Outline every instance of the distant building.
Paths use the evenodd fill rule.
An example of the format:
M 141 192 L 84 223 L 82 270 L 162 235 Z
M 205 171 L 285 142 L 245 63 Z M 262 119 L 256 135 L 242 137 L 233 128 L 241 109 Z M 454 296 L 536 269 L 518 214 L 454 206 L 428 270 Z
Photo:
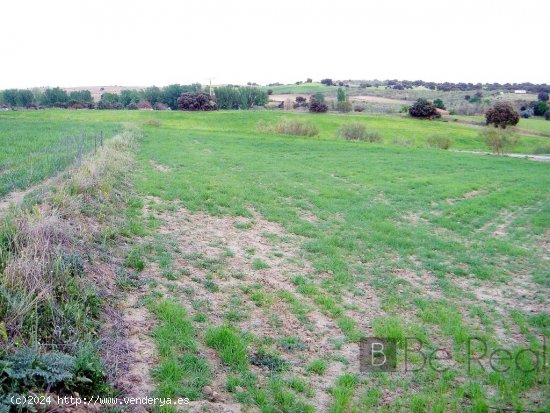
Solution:
M 514 90 L 514 93 L 517 94 L 525 94 L 528 92 L 525 90 L 519 89 L 521 90 Z

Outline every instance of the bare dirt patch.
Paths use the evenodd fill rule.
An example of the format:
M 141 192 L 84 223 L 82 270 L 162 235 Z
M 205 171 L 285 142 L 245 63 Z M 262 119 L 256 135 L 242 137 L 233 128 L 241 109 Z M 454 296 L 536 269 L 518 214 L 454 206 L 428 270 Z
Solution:
M 288 351 L 275 345 L 275 349 L 290 363 L 290 368 L 286 375 L 303 377 L 310 382 L 315 394 L 315 406 L 321 411 L 328 411 L 332 399 L 327 391 L 334 383 L 337 377 L 347 370 L 356 372 L 357 345 L 353 343 L 346 344 L 336 349 L 334 343 L 343 340 L 343 335 L 332 319 L 315 308 L 315 304 L 297 292 L 291 280 L 297 275 L 314 273 L 300 246 L 302 239 L 286 232 L 279 224 L 268 221 L 250 207 L 252 218 L 223 216 L 219 217 L 201 213 L 192 213 L 182 208 L 176 210 L 157 212 L 160 201 L 156 200 L 146 213 L 155 215 L 162 223 L 159 232 L 166 239 L 174 240 L 179 252 L 174 259 L 173 272 L 184 271 L 187 275 L 170 282 L 179 291 L 190 292 L 187 298 L 178 293 L 174 294 L 192 315 L 197 313 L 191 304 L 199 302 L 207 303 L 209 324 L 218 325 L 227 321 L 227 315 L 230 310 L 242 313 L 243 318 L 233 322 L 241 331 L 250 333 L 260 341 L 268 339 L 277 341 L 285 337 L 298 337 L 303 344 L 303 349 Z M 216 356 L 207 347 L 201 350 L 215 367 L 215 378 L 210 387 L 219 395 L 219 401 L 194 402 L 204 408 L 224 407 L 227 411 L 237 412 L 232 395 L 227 392 L 225 385 L 225 373 Z M 295 313 L 289 304 L 279 296 L 281 292 L 290 294 L 308 307 L 306 320 Z M 305 367 L 310 361 L 320 358 L 329 360 L 329 367 L 324 375 L 313 375 L 307 372 Z M 253 366 L 253 370 L 265 381 L 270 373 L 264 369 Z M 343 358 L 351 362 L 347 366 L 334 358 Z M 202 326 L 196 323 L 196 328 L 201 330 Z

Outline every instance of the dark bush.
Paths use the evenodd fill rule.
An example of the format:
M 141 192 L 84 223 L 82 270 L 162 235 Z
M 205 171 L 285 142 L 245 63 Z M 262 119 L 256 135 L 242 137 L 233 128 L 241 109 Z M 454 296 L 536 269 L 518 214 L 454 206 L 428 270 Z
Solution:
M 550 120 L 550 111 L 547 111 L 544 115 L 544 116 L 546 120 Z
M 324 103 L 313 100 L 310 104 L 309 107 L 310 112 L 319 113 L 323 113 L 328 111 L 328 106 Z
M 485 117 L 486 117 L 486 125 L 492 124 L 497 127 L 504 129 L 508 126 L 512 126 L 516 125 L 519 121 L 519 115 L 514 109 L 511 104 L 504 102 L 498 102 L 486 111 Z
M 413 117 L 427 119 L 439 118 L 441 115 L 437 111 L 435 105 L 427 100 L 420 97 L 414 104 L 409 107 L 409 114 Z
M 437 109 L 438 108 L 444 110 L 446 110 L 446 108 L 442 99 L 438 98 L 434 100 L 433 103 Z
M 549 98 L 549 94 L 545 92 L 540 92 L 538 95 L 538 99 L 539 101 L 548 102 Z
M 179 110 L 196 111 L 206 111 L 217 110 L 218 108 L 215 101 L 206 93 L 199 93 L 187 92 L 189 93 L 184 93 L 178 98 L 177 102 Z
M 308 108 L 309 106 L 309 105 L 306 98 L 301 96 L 297 96 L 293 105 L 294 108 Z
M 363 112 L 365 109 L 366 108 L 362 105 L 355 105 L 353 108 L 354 111 L 357 112 Z
M 312 95 L 310 99 L 309 110 L 310 112 L 319 113 L 327 112 L 328 111 L 328 107 L 325 103 L 324 95 L 321 93 L 317 93 L 313 95 Z
M 535 117 L 536 116 L 544 116 L 544 115 L 550 108 L 545 101 L 537 101 L 533 108 Z
M 320 83 L 325 85 L 328 86 L 332 86 L 333 84 L 333 83 L 332 79 L 328 78 L 324 79 L 322 79 Z

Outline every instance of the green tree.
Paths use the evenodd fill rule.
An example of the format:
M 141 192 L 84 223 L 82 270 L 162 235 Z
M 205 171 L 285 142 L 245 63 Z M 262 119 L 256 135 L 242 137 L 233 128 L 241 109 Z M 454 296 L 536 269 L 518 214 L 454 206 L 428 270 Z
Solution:
M 17 89 L 7 89 L 3 91 L 3 100 L 6 105 L 11 106 L 17 106 L 17 96 L 18 94 Z
M 163 103 L 169 106 L 173 111 L 178 109 L 177 99 L 184 93 L 199 93 L 202 89 L 202 85 L 197 83 L 196 84 L 186 85 L 174 84 L 167 86 L 162 90 L 162 94 L 160 100 Z
M 30 107 L 33 103 L 33 97 L 34 99 L 33 93 L 29 90 L 18 90 L 17 99 L 17 106 L 26 107 Z
M 536 103 L 533 107 L 535 116 L 544 116 L 544 115 L 550 108 L 546 102 L 541 100 L 541 101 L 536 102 Z
M 337 101 L 340 102 L 345 102 L 346 100 L 346 94 L 344 90 L 340 87 L 337 91 Z
M 45 106 L 64 106 L 69 102 L 69 97 L 66 91 L 58 87 L 52 88 L 47 88 L 44 92 L 42 96 L 41 104 Z
M 444 110 L 446 109 L 444 102 L 439 98 L 438 98 L 434 100 L 433 103 L 437 109 L 438 108 Z
M 132 90 L 126 89 L 128 90 L 122 90 L 120 94 L 119 99 L 120 104 L 124 106 L 125 107 L 127 107 L 131 105 L 136 105 L 137 108 L 137 104 L 144 95 L 143 92 L 141 92 L 137 90 Z
M 508 126 L 515 126 L 519 121 L 519 115 L 514 109 L 510 103 L 504 102 L 497 102 L 492 107 L 488 109 L 485 116 L 487 125 L 492 124 L 496 127 L 504 129 Z
M 145 89 L 144 93 L 144 97 L 153 107 L 157 104 L 156 103 L 160 101 L 162 94 L 161 89 L 155 86 L 153 86 Z
M 70 92 L 69 97 L 69 102 L 72 104 L 77 103 L 86 105 L 90 105 L 93 104 L 93 98 L 91 92 L 88 90 L 81 90 L 79 91 L 74 91 Z

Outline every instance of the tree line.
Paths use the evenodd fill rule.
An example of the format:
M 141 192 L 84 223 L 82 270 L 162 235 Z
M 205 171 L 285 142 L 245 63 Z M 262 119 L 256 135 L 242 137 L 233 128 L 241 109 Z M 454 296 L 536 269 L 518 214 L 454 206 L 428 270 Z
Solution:
M 20 107 L 31 108 L 48 107 L 82 109 L 151 109 L 164 110 L 168 109 L 199 110 L 190 108 L 202 107 L 203 103 L 213 101 L 215 105 L 208 104 L 209 109 L 249 109 L 255 106 L 262 106 L 268 103 L 268 93 L 257 87 L 246 86 L 242 87 L 232 85 L 214 88 L 214 96 L 204 93 L 201 83 L 187 85 L 174 84 L 161 88 L 154 86 L 139 90 L 122 90 L 120 94 L 107 92 L 103 93 L 99 101 L 95 103 L 89 90 L 72 91 L 68 92 L 58 87 L 48 88 L 43 91 L 36 89 L 32 90 L 24 89 L 8 89 L 0 92 L 0 105 L 11 107 Z M 209 96 L 206 100 L 203 95 Z

